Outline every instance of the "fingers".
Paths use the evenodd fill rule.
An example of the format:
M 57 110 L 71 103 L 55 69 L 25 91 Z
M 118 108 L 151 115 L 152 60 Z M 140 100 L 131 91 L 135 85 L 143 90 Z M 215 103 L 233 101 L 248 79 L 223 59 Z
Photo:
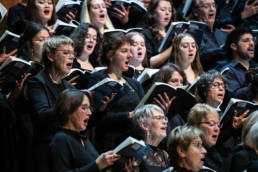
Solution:
M 11 56 L 15 55 L 17 53 L 18 49 L 15 49 L 8 54 L 7 55 L 8 57 Z
M 240 114 L 240 118 L 244 118 L 250 111 L 248 108 L 241 116 Z

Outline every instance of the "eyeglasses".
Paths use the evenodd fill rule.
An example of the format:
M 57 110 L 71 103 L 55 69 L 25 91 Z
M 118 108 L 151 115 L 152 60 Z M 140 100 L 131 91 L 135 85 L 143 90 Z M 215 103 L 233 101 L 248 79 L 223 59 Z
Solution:
M 61 53 L 65 56 L 69 56 L 67 55 L 74 57 L 75 57 L 74 51 L 64 50 L 55 50 L 58 51 L 63 52 Z
M 167 123 L 168 119 L 166 116 L 152 116 L 153 119 L 161 121 L 166 121 Z
M 194 143 L 190 143 L 199 150 L 201 150 L 205 149 L 202 143 L 198 142 L 199 143 L 192 142 Z
M 220 123 L 210 122 L 201 122 L 198 124 L 206 124 L 210 127 L 214 127 L 217 126 L 218 128 L 222 128 L 223 126 L 224 125 Z
M 81 108 L 84 112 L 88 111 L 92 112 L 93 110 L 94 109 L 90 106 L 88 106 L 84 105 L 86 106 L 82 105 Z
M 214 82 L 210 84 L 212 85 L 211 86 L 215 87 L 216 88 L 222 87 L 224 90 L 226 87 L 226 85 L 224 83 Z
M 247 38 L 243 39 L 239 39 L 243 42 L 246 43 L 250 43 L 251 42 L 255 44 L 256 44 L 256 39 L 254 38 Z

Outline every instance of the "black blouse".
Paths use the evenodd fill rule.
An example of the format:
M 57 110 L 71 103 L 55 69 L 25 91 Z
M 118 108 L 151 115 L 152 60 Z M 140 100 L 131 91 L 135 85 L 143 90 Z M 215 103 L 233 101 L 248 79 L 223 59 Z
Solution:
M 92 144 L 91 143 L 85 136 L 75 131 L 64 129 L 60 129 L 60 131 L 56 133 L 51 142 L 49 148 L 50 146 L 50 167 L 52 171 L 59 172 L 70 172 L 75 171 L 86 172 L 96 172 L 100 171 L 97 166 L 96 161 L 95 161 L 99 155 Z

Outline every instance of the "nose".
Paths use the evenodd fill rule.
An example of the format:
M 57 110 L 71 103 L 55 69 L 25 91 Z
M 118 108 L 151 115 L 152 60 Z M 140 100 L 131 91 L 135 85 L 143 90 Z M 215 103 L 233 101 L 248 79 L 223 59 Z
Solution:
M 202 148 L 202 153 L 205 154 L 208 152 L 206 150 L 203 146 Z

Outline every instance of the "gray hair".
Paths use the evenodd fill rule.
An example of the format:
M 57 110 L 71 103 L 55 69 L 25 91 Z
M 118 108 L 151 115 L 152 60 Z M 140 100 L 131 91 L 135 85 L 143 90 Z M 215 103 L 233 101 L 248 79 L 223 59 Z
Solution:
M 241 137 L 241 139 L 243 143 L 245 146 L 249 146 L 248 137 L 247 137 L 251 127 L 256 123 L 257 123 L 258 119 L 258 110 L 255 111 L 250 114 L 249 115 L 245 122 L 244 123 L 242 130 Z
M 44 43 L 42 53 L 42 63 L 45 67 L 47 69 L 49 68 L 51 63 L 50 62 L 48 58 L 48 55 L 52 53 L 55 53 L 56 49 L 61 45 L 65 45 L 69 44 L 73 46 L 74 48 L 74 44 L 72 39 L 66 36 L 62 35 L 60 36 L 54 36 L 47 39 Z
M 156 111 L 157 111 L 164 114 L 163 110 L 158 106 L 153 104 L 147 104 L 149 105 L 144 105 L 137 109 L 134 113 L 132 120 L 139 125 L 140 124 L 142 123 L 147 124 L 149 123 L 149 119 L 153 116 L 153 112 Z
M 248 134 L 248 139 L 253 147 L 257 150 L 258 150 L 258 123 L 255 123 L 251 128 Z

